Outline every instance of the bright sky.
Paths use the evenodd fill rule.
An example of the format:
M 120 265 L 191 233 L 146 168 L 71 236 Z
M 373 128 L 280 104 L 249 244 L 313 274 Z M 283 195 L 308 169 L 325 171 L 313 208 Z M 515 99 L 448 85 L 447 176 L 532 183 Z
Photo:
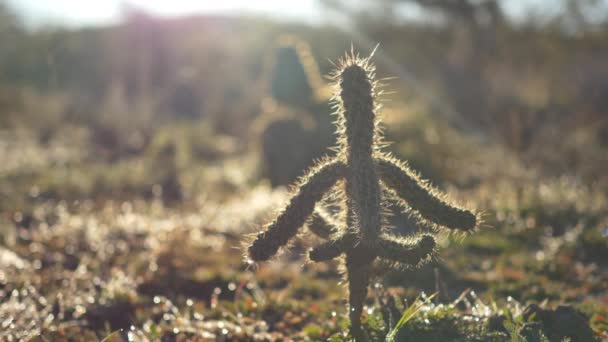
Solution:
M 230 14 L 249 13 L 256 13 L 268 15 L 281 19 L 295 19 L 307 21 L 320 21 L 325 15 L 319 0 L 97 0 L 5 0 L 13 8 L 19 11 L 29 24 L 35 25 L 46 24 L 91 25 L 109 23 L 119 20 L 122 8 L 127 3 L 154 13 L 167 16 L 197 13 L 226 13 Z M 508 13 L 517 16 L 525 15 L 527 10 L 533 9 L 552 12 L 559 2 L 555 0 L 509 0 L 504 3 Z
M 198 13 L 227 13 L 231 14 L 248 13 L 257 13 L 270 15 L 286 19 L 304 19 L 313 18 L 321 14 L 319 0 L 297 0 L 297 6 L 295 6 L 296 1 L 282 0 L 127 0 L 101 0 L 97 1 L 75 0 L 8 0 L 8 4 L 22 14 L 28 23 L 36 25 L 50 23 L 58 24 L 81 25 L 100 24 L 112 22 L 118 20 L 125 3 L 161 15 L 171 16 Z

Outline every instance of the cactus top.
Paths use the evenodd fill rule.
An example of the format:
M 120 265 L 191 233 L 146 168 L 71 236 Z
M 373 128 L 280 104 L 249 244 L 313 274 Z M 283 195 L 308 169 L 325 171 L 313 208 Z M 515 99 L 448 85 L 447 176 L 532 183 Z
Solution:
M 375 72 L 374 66 L 368 63 L 369 58 L 363 59 L 353 55 L 341 58 L 339 70 L 334 74 L 335 84 L 338 88 L 334 100 L 337 104 L 339 117 L 338 124 L 339 144 L 348 161 L 355 156 L 372 156 L 379 136 L 377 132 L 377 118 L 375 113 L 376 107 L 374 103 L 376 84 L 374 80 Z
M 375 117 L 372 93 L 372 84 L 368 78 L 367 73 L 361 66 L 355 64 L 345 68 L 341 74 L 341 79 L 340 83 L 341 89 L 340 95 L 342 103 L 345 123 L 345 131 L 349 153 L 364 153 L 371 156 L 374 137 Z

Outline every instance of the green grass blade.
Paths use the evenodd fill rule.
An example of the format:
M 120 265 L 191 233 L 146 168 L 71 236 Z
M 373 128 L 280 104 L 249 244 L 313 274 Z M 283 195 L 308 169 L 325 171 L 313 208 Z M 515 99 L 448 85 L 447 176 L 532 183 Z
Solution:
M 425 305 L 433 299 L 437 294 L 436 292 L 427 298 L 422 302 L 420 300 L 420 296 L 417 297 L 413 303 L 409 306 L 407 310 L 405 310 L 400 319 L 395 326 L 389 333 L 386 338 L 386 342 L 394 342 L 396 337 L 399 330 L 419 312 L 422 308 Z
M 100 342 L 109 342 L 111 338 L 117 334 L 119 334 L 122 330 L 122 328 L 111 333 L 101 340 Z

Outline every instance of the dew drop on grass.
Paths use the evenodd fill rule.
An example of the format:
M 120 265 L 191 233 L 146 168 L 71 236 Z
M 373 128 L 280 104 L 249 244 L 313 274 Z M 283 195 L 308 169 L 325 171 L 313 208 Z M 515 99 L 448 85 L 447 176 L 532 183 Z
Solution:
M 232 282 L 231 281 L 228 285 L 228 290 L 233 291 L 237 290 L 236 289 L 236 284 Z
M 86 308 L 82 305 L 76 305 L 75 309 L 73 314 L 75 318 L 78 318 L 82 316 L 86 313 Z
M 35 198 L 39 196 L 40 192 L 39 188 L 37 186 L 32 186 L 29 192 L 29 195 L 33 198 Z
M 538 251 L 535 256 L 538 261 L 543 261 L 545 258 L 545 253 L 542 251 Z

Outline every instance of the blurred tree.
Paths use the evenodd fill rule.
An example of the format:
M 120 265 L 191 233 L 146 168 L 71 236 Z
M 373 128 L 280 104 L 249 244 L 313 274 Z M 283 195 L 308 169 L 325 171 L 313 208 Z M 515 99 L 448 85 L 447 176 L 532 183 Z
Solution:
M 484 68 L 495 55 L 497 31 L 504 26 L 505 22 L 503 11 L 498 0 L 471 1 L 467 0 L 383 0 L 372 5 L 364 6 L 365 11 L 363 17 L 357 12 L 349 8 L 346 1 L 330 0 L 325 4 L 338 8 L 355 19 L 355 24 L 365 31 L 374 10 L 382 13 L 402 13 L 398 10 L 405 5 L 415 5 L 421 12 L 421 20 L 428 18 L 439 18 L 440 26 L 446 36 L 446 53 L 442 60 L 436 61 L 440 69 L 441 84 L 454 110 L 471 121 L 471 117 L 478 118 L 484 118 L 487 111 L 490 87 L 486 84 L 483 76 Z M 375 16 L 380 25 L 398 29 L 406 19 L 402 16 L 392 14 L 387 17 L 380 15 Z
M 0 41 L 4 43 L 8 41 L 14 40 L 18 34 L 22 33 L 22 23 L 20 22 L 15 14 L 8 6 L 4 1 L 0 1 Z
M 4 1 L 0 0 L 0 45 L 3 47 L 0 50 L 0 70 L 7 69 L 6 66 L 7 62 L 13 55 L 20 37 L 23 33 L 22 25 L 15 14 Z M 5 83 L 5 77 L 1 77 L 0 82 Z
M 0 46 L 3 46 L 0 50 L 0 70 L 4 69 L 3 66 L 4 63 L 12 53 L 12 50 L 22 32 L 21 25 L 16 16 L 4 2 L 0 0 Z M 3 78 L 0 78 L 0 126 L 5 128 L 13 118 L 13 113 L 20 110 L 22 105 L 19 93 L 5 85 Z
M 360 1 L 355 3 L 339 0 L 321 0 L 325 4 L 346 15 L 356 29 L 351 32 L 356 37 L 364 36 L 381 43 L 393 58 L 387 59 L 396 65 L 389 68 L 393 72 L 401 68 L 418 76 L 413 82 L 424 82 L 434 85 L 436 94 L 426 97 L 446 104 L 446 108 L 455 113 L 454 117 L 467 124 L 451 124 L 456 127 L 471 127 L 487 133 L 519 152 L 526 151 L 540 136 L 539 129 L 550 126 L 556 129 L 607 120 L 598 114 L 607 112 L 603 100 L 606 90 L 603 81 L 608 65 L 606 44 L 601 44 L 599 40 L 606 39 L 608 19 L 608 0 L 561 0 L 551 5 L 543 4 L 538 11 L 515 19 L 505 12 L 508 0 L 406 0 Z M 418 92 L 424 92 L 431 88 L 414 86 Z M 414 19 L 405 13 L 417 13 Z

